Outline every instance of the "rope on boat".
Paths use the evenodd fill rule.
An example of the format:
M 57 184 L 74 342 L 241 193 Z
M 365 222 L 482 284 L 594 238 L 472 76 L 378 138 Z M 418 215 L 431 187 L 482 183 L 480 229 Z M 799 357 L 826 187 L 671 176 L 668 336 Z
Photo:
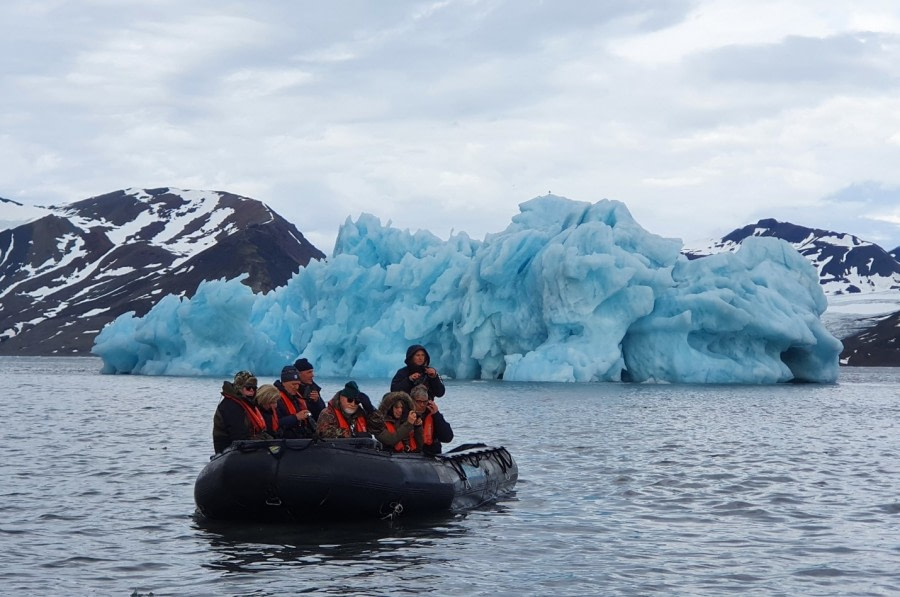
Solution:
M 318 441 L 314 439 L 299 446 L 290 444 L 285 438 L 279 440 L 262 442 L 257 441 L 253 442 L 234 442 L 234 448 L 243 453 L 253 452 L 265 450 L 276 460 L 275 469 L 272 475 L 271 483 L 265 487 L 266 497 L 265 502 L 266 506 L 277 507 L 282 507 L 284 504 L 281 498 L 278 483 L 281 462 L 284 455 L 288 450 L 295 451 L 302 451 L 307 449 Z M 289 509 L 289 514 L 294 515 Z
M 497 448 L 492 455 L 500 465 L 503 473 L 508 474 L 509 469 L 513 466 L 513 459 L 511 455 L 505 447 Z
M 268 451 L 275 459 L 280 459 L 283 455 L 283 451 L 289 450 L 294 451 L 304 451 L 320 441 L 318 438 L 312 438 L 307 442 L 297 445 L 295 444 L 300 442 L 290 442 L 285 438 L 275 440 L 241 440 L 233 442 L 230 449 L 236 451 L 243 453 L 249 453 L 264 450 Z M 213 455 L 215 457 L 220 455 Z
M 465 484 L 467 488 L 471 487 L 468 477 L 463 465 L 466 464 L 474 468 L 478 468 L 483 458 L 494 461 L 500 467 L 501 471 L 508 479 L 510 475 L 509 472 L 512 467 L 514 462 L 510 453 L 503 447 L 499 447 L 473 451 L 466 453 L 455 453 L 451 452 L 444 455 L 437 455 L 438 458 L 450 465 L 460 478 Z M 483 444 L 478 444 L 471 447 L 487 447 Z
M 281 459 L 284 453 L 282 450 L 287 444 L 283 439 L 279 445 L 275 444 L 269 444 L 267 448 L 269 452 L 276 460 L 275 470 L 272 479 L 271 483 L 266 489 L 267 496 L 265 502 L 267 506 L 279 507 L 282 506 L 282 501 L 279 495 L 278 482 Z
M 390 511 L 380 519 L 385 520 L 392 520 L 397 517 L 403 512 L 404 508 L 401 502 L 394 502 L 389 505 Z

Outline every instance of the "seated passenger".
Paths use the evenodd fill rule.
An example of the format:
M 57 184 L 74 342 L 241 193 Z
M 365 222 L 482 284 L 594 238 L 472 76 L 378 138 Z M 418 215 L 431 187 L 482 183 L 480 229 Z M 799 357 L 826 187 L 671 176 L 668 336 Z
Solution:
M 235 376 L 233 382 L 223 381 L 222 393 L 223 398 L 218 405 L 214 416 L 213 431 L 214 450 L 217 454 L 223 452 L 233 441 L 240 440 L 271 439 L 266 432 L 266 425 L 263 417 L 255 403 L 255 396 L 257 385 L 257 379 L 250 372 L 240 371 Z
M 326 408 L 320 416 L 317 425 L 317 434 L 323 438 L 372 437 L 368 432 L 365 411 L 360 407 L 358 400 L 360 392 L 358 386 L 355 381 L 349 381 L 329 402 Z
M 445 392 L 445 387 L 436 369 L 430 366 L 430 357 L 423 345 L 413 345 L 408 348 L 405 361 L 406 366 L 397 371 L 391 382 L 391 391 L 403 391 L 411 394 L 412 388 L 423 383 L 428 390 L 429 399 L 443 396 Z
M 280 398 L 277 409 L 279 420 L 278 425 L 284 438 L 293 439 L 314 437 L 315 431 L 315 420 L 302 397 L 299 395 L 300 377 L 299 373 L 295 367 L 289 365 L 282 369 L 280 380 L 274 382 L 275 387 L 279 390 Z
M 385 394 L 380 404 L 378 411 L 383 418 L 384 428 L 379 432 L 375 433 L 375 437 L 386 447 L 397 452 L 416 452 L 421 451 L 423 443 L 423 422 L 417 415 L 414 409 L 413 402 L 409 395 L 404 392 L 390 392 Z
M 273 384 L 266 384 L 259 387 L 256 394 L 256 399 L 257 405 L 265 421 L 267 432 L 274 438 L 282 437 L 279 427 L 279 419 L 277 411 L 277 404 L 280 399 L 280 392 Z
M 325 408 L 327 403 L 320 396 L 321 388 L 314 380 L 314 368 L 308 359 L 300 357 L 294 363 L 294 367 L 298 370 L 300 377 L 300 384 L 298 392 L 302 397 L 311 413 L 314 421 L 318 419 L 318 417 Z M 359 397 L 359 402 L 365 410 L 367 415 L 375 411 L 370 399 L 365 393 L 360 392 Z
M 414 403 L 416 412 L 423 422 L 423 444 L 422 451 L 426 454 L 440 454 L 442 450 L 442 442 L 450 442 L 453 438 L 453 430 L 439 411 L 437 404 L 428 398 L 427 389 L 422 385 L 414 387 L 411 394 Z
M 302 397 L 311 413 L 313 420 L 317 420 L 318 417 L 325 408 L 325 401 L 320 397 L 321 388 L 314 380 L 314 367 L 307 359 L 302 357 L 295 360 L 294 365 L 298 372 L 300 384 L 297 393 Z

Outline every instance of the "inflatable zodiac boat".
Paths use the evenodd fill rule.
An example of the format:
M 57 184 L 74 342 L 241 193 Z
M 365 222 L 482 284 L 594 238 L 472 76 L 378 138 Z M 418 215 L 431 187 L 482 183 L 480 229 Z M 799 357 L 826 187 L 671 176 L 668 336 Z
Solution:
M 464 511 L 493 502 L 513 491 L 518 477 L 518 468 L 510 453 L 504 447 L 491 447 L 481 444 L 465 444 L 441 455 L 429 456 L 418 453 L 401 453 L 381 450 L 378 440 L 366 439 L 237 441 L 222 453 L 213 457 L 200 473 L 195 483 L 194 496 L 200 514 L 210 519 L 236 519 L 251 520 L 272 519 L 307 520 L 387 517 Z

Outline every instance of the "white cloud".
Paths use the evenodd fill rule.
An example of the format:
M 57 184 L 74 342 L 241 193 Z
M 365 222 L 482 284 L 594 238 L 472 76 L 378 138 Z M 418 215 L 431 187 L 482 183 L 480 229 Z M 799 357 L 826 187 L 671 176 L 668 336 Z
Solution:
M 896 189 L 900 128 L 900 5 L 880 0 L 840 3 L 717 0 L 613 3 L 480 0 L 302 3 L 127 2 L 37 3 L 14 0 L 0 5 L 0 16 L 10 33 L 1 40 L 0 99 L 0 195 L 21 201 L 66 202 L 127 187 L 155 186 L 226 190 L 258 198 L 295 223 L 319 247 L 328 252 L 343 219 L 366 210 L 401 227 L 427 228 L 444 237 L 455 229 L 476 237 L 505 228 L 519 203 L 549 191 L 587 202 L 609 197 L 626 203 L 643 226 L 665 236 L 718 236 L 755 219 L 793 208 L 819 214 L 835 193 L 867 181 Z M 866 218 L 838 219 L 864 238 L 868 229 L 889 239 L 895 210 L 883 206 Z
M 675 25 L 649 34 L 616 41 L 613 47 L 617 54 L 635 62 L 646 64 L 674 64 L 693 54 L 731 46 L 770 44 L 777 43 L 790 36 L 822 38 L 848 31 L 865 31 L 891 33 L 900 33 L 900 18 L 896 4 L 890 1 L 866 1 L 855 3 L 823 3 L 810 0 L 786 3 L 779 0 L 708 0 L 697 3 L 697 7 L 687 18 Z

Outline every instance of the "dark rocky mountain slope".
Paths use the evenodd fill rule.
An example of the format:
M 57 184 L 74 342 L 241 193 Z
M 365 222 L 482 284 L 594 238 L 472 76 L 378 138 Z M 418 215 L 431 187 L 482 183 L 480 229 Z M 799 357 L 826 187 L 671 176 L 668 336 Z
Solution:
M 160 189 L 122 190 L 62 206 L 45 208 L 46 215 L 10 229 L 0 230 L 0 355 L 89 355 L 95 336 L 105 324 L 129 310 L 143 316 L 158 300 L 168 294 L 191 297 L 202 280 L 230 279 L 246 274 L 244 282 L 256 292 L 264 292 L 285 284 L 290 277 L 313 259 L 322 259 L 326 256 L 304 238 L 297 228 L 259 201 L 224 192 Z
M 848 365 L 893 367 L 900 366 L 900 311 L 899 311 L 880 320 L 872 327 L 843 339 L 844 348 L 841 355 L 842 362 Z

